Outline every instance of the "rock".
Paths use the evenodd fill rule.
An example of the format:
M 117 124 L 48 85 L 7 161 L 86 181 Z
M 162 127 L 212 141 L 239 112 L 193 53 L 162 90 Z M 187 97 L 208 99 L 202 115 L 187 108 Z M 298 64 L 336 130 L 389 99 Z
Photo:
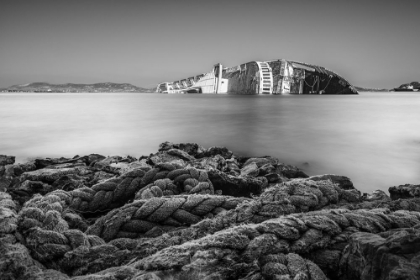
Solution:
M 214 169 L 220 170 L 221 172 L 225 168 L 226 162 L 226 160 L 222 157 L 218 155 L 214 156 L 216 157 L 205 157 L 197 159 L 192 162 L 189 163 L 196 168 L 200 169 L 204 169 L 208 171 Z
M 156 273 L 149 272 L 144 274 L 138 275 L 137 275 L 132 279 L 135 280 L 160 280 L 162 279 L 155 274 Z
M 111 169 L 118 172 L 118 174 L 122 175 L 123 174 L 131 171 L 135 169 L 142 168 L 151 168 L 151 166 L 147 164 L 145 159 L 144 159 L 140 161 L 136 161 L 128 162 L 121 161 L 117 163 L 111 163 L 110 165 Z
M 221 190 L 224 195 L 236 196 L 251 197 L 251 195 L 259 195 L 268 185 L 267 179 L 264 177 L 259 177 L 255 178 L 247 176 L 243 176 L 237 177 L 224 173 L 218 170 L 209 170 L 208 173 L 209 178 L 213 185 L 215 190 Z
M 4 165 L 14 164 L 15 162 L 15 157 L 13 156 L 0 155 L 0 166 L 6 166 Z
M 174 155 L 170 155 L 167 151 L 162 151 L 164 152 L 159 152 L 155 154 L 151 154 L 146 160 L 146 163 L 153 166 L 154 165 L 156 165 L 160 163 L 170 163 L 177 162 L 183 165 L 184 166 L 186 166 L 186 164 L 183 159 L 182 159 L 179 157 Z
M 279 173 L 285 177 L 290 179 L 295 178 L 308 178 L 309 176 L 297 167 L 294 166 L 281 163 L 277 166 Z
M 233 152 L 229 150 L 225 147 L 210 147 L 201 154 L 197 155 L 198 158 L 203 157 L 212 157 L 216 155 L 219 155 L 226 159 L 230 159 L 232 157 L 233 153 Z
M 8 190 L 8 188 L 12 185 L 13 179 L 10 177 L 2 176 L 4 177 L 0 177 L 0 191 L 4 192 Z
M 258 166 L 259 174 L 260 176 L 264 176 L 270 174 L 279 174 L 283 178 L 305 178 L 310 177 L 298 168 L 294 166 L 288 165 L 282 163 L 277 159 L 272 157 L 266 156 L 267 157 L 253 158 L 249 158 L 242 164 L 242 169 L 250 165 L 254 165 Z
M 341 250 L 330 248 L 332 249 L 325 249 L 317 250 L 309 254 L 305 254 L 302 256 L 312 261 L 321 268 L 324 273 L 331 279 L 338 279 L 338 270 L 340 259 L 342 254 Z
M 118 156 L 113 156 L 111 157 L 107 157 L 99 161 L 96 161 L 93 165 L 94 168 L 101 170 L 105 170 L 105 169 L 109 170 L 113 170 L 110 167 L 111 164 L 120 162 L 122 159 L 122 157 Z
M 98 171 L 97 173 L 96 171 L 92 179 L 88 183 L 89 186 L 92 186 L 98 183 L 100 183 L 104 181 L 114 177 L 116 175 L 106 172 L 102 171 Z
M 77 167 L 76 168 L 72 168 L 50 169 L 39 169 L 34 171 L 26 172 L 22 174 L 22 179 L 24 180 L 37 181 L 41 181 L 47 183 L 52 183 L 54 182 L 63 176 L 71 174 L 78 174 L 82 170 Z
M 18 184 L 9 190 L 15 200 L 19 202 L 19 204 L 22 204 L 31 198 L 34 194 L 39 193 L 44 195 L 53 190 L 53 188 L 51 185 L 44 183 L 40 181 L 34 181 L 26 180 L 20 184 Z
M 257 164 L 253 163 L 252 163 L 245 166 L 241 169 L 241 176 L 245 176 L 256 177 L 258 176 L 259 172 Z
M 378 234 L 368 233 L 356 233 L 351 236 L 348 247 L 344 251 L 340 263 L 340 275 L 342 280 L 353 279 L 376 279 L 380 280 L 403 279 L 420 279 L 420 229 L 408 228 L 404 228 Z
M 177 149 L 171 149 L 167 151 L 168 154 L 179 158 L 186 161 L 191 161 L 195 159 L 195 158 L 191 156 L 187 153 L 181 150 Z
M 202 267 L 204 271 L 210 266 L 217 269 L 220 274 L 229 277 L 233 267 L 243 265 L 248 267 L 257 260 L 270 254 L 290 254 L 287 267 L 292 277 L 296 277 L 300 272 L 307 273 L 307 266 L 297 255 L 309 253 L 322 248 L 329 248 L 341 240 L 348 240 L 346 236 L 350 233 L 364 231 L 373 233 L 384 232 L 392 228 L 410 227 L 420 224 L 420 213 L 416 213 L 404 211 L 392 213 L 388 211 L 372 211 L 360 210 L 354 211 L 344 210 L 340 211 L 330 210 L 287 215 L 255 224 L 247 224 L 230 227 L 202 237 L 183 244 L 158 250 L 155 254 L 145 257 L 133 264 L 135 268 L 150 271 L 169 269 L 184 270 L 197 263 L 198 258 L 202 259 Z M 224 264 L 223 260 L 231 260 L 231 263 Z M 291 260 L 293 260 L 293 266 L 289 266 Z M 208 256 L 203 258 L 198 256 Z M 213 264 L 218 264 L 216 268 Z
M 85 161 L 88 166 L 92 166 L 97 162 L 104 160 L 106 157 L 102 155 L 96 154 L 90 154 L 90 155 L 82 157 L 84 161 Z
M 91 280 L 93 279 L 98 280 L 103 279 L 101 280 L 106 280 L 123 279 L 138 280 L 142 279 L 144 280 L 148 279 L 153 280 L 160 280 L 160 278 L 140 278 L 138 277 L 139 271 L 136 269 L 132 267 L 128 266 L 123 266 L 119 267 L 114 267 L 110 268 L 94 273 L 88 275 L 72 277 L 71 279 L 74 280 Z M 154 273 L 149 273 L 152 274 Z
M 372 194 L 367 194 L 365 199 L 368 201 L 381 201 L 385 202 L 386 201 L 390 201 L 391 199 L 384 191 L 380 190 L 375 190 L 377 191 L 372 192 Z
M 273 158 L 269 157 L 261 157 L 259 158 L 250 158 L 246 160 L 243 164 L 243 168 L 244 167 L 250 164 L 255 164 L 259 167 L 264 166 L 262 165 L 268 164 L 275 165 L 279 163 L 278 159 Z
M 355 188 L 352 182 L 349 178 L 345 176 L 329 174 L 324 174 L 326 175 L 318 175 L 309 177 L 309 179 L 316 181 L 319 180 L 324 180 L 328 179 L 335 183 L 340 187 L 345 190 L 350 190 L 355 189 Z
M 386 208 L 392 211 L 404 210 L 420 212 L 420 198 L 414 198 L 412 199 L 400 199 L 391 201 L 389 200 L 378 200 L 368 201 L 366 200 L 355 203 L 349 203 L 347 202 L 329 205 L 324 207 L 324 209 L 330 209 L 337 208 L 353 210 L 360 209 L 367 209 Z
M 22 175 L 25 172 L 33 171 L 36 170 L 36 166 L 34 162 L 30 161 L 32 162 L 29 162 L 21 164 L 10 165 L 6 167 L 6 171 L 4 175 L 13 177 Z
M 187 226 L 194 224 L 207 217 L 212 217 L 223 211 L 233 209 L 246 199 L 226 196 L 204 195 L 182 195 L 170 197 L 155 197 L 151 199 L 139 199 L 132 203 L 119 208 L 98 219 L 85 233 L 98 236 L 107 241 L 122 237 L 129 238 L 152 237 L 159 236 L 166 232 L 172 231 L 177 227 Z M 154 209 L 153 213 L 149 212 Z
M 287 165 L 272 157 L 240 158 L 226 148 L 214 147 L 206 149 L 194 143 L 176 144 L 166 142 L 161 144 L 159 152 L 136 159 L 132 157 L 106 157 L 95 154 L 70 158 L 38 159 L 29 163 L 0 165 L 0 180 L 9 194 L 0 191 L 0 278 L 11 279 L 136 279 L 295 279 L 364 279 L 382 272 L 376 267 L 387 267 L 384 272 L 389 279 L 417 277 L 415 263 L 419 261 L 420 197 L 416 197 L 416 185 L 404 185 L 396 191 L 409 198 L 391 200 L 382 190 L 363 197 L 346 176 L 322 175 L 309 177 L 297 167 Z
M 0 271 L 1 279 L 8 280 L 23 279 L 35 279 L 34 275 L 37 273 L 42 273 L 42 270 L 45 269 L 43 266 L 32 258 L 28 249 L 23 245 L 19 243 L 13 244 L 0 242 Z
M 409 198 L 420 197 L 420 185 L 406 184 L 405 185 L 395 186 L 389 188 L 389 191 L 391 199 L 394 200 L 401 198 Z
M 183 151 L 194 157 L 199 158 L 197 157 L 202 157 L 204 152 L 206 151 L 206 149 L 199 145 L 195 143 L 184 143 L 176 144 L 169 142 L 164 142 L 159 145 L 159 152 L 167 151 L 171 149 L 178 149 Z
M 81 163 L 83 161 L 79 159 L 81 158 L 66 158 L 62 157 L 60 158 L 43 158 L 45 159 L 39 158 L 34 160 L 34 163 L 36 167 L 36 169 L 41 169 L 46 167 L 49 166 L 61 164 L 76 162 L 80 160 Z
M 17 228 L 17 219 L 16 206 L 11 197 L 8 193 L 0 192 L 0 238 L 3 237 L 8 234 L 14 234 Z

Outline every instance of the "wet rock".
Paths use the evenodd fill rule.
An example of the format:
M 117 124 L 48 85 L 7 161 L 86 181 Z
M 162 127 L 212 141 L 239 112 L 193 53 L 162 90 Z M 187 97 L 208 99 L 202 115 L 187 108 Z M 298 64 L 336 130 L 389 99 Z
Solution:
M 1 176 L 0 179 L 0 191 L 4 191 L 3 192 L 7 191 L 10 186 L 12 185 L 13 179 L 12 177 Z
M 81 158 L 88 166 L 92 166 L 97 162 L 104 160 L 106 157 L 102 155 L 98 154 L 92 154 L 85 156 Z
M 62 157 L 60 158 L 39 158 L 34 160 L 34 163 L 36 167 L 36 169 L 40 169 L 45 168 L 49 166 L 51 166 L 68 163 L 78 163 L 76 162 L 82 163 L 83 161 L 82 159 L 78 157 L 74 158 L 66 158 Z
M 289 165 L 282 163 L 277 159 L 272 157 L 266 156 L 267 157 L 253 158 L 249 158 L 242 164 L 242 170 L 250 165 L 257 166 L 259 171 L 259 175 L 262 176 L 269 174 L 277 174 L 284 178 L 305 178 L 310 177 L 298 168 L 294 166 Z
M 0 192 L 0 238 L 4 237 L 5 235 L 12 234 L 16 231 L 17 227 L 17 220 L 16 205 L 13 201 L 11 196 L 9 194 L 2 192 Z
M 63 176 L 73 174 L 78 174 L 83 170 L 78 167 L 74 167 L 76 168 L 72 168 L 50 169 L 46 169 L 46 168 L 28 172 L 23 173 L 21 178 L 22 180 L 39 181 L 51 184 Z
M 351 236 L 348 247 L 344 251 L 340 263 L 340 279 L 346 280 L 349 279 L 376 279 L 380 280 L 397 279 L 420 279 L 420 228 L 404 228 L 378 234 L 366 233 L 356 233 Z
M 171 155 L 166 151 L 162 151 L 164 152 L 159 152 L 155 154 L 151 154 L 146 160 L 147 164 L 152 165 L 152 166 L 155 165 L 162 163 L 170 163 L 177 162 L 183 165 L 184 166 L 186 166 L 186 164 L 184 161 L 184 160 L 177 156 Z
M 355 231 L 359 232 L 363 231 L 374 233 L 384 232 L 392 228 L 410 227 L 420 224 L 420 213 L 416 213 L 404 211 L 399 211 L 392 213 L 385 211 L 368 211 L 364 210 L 352 211 L 333 211 L 320 211 L 284 216 L 256 224 L 248 224 L 231 227 L 177 246 L 172 246 L 159 250 L 154 254 L 144 258 L 133 264 L 135 268 L 150 271 L 168 269 L 187 269 L 196 262 L 197 254 L 208 256 L 201 263 L 205 268 L 216 263 L 221 263 L 217 267 L 220 275 L 229 275 L 232 265 L 238 265 L 242 263 L 248 266 L 260 258 L 269 254 L 289 254 L 293 265 L 288 261 L 289 274 L 294 277 L 300 273 L 307 274 L 307 268 L 297 254 L 311 253 L 316 250 L 333 246 L 347 234 Z M 224 259 L 234 260 L 234 264 L 226 266 L 222 265 Z
M 0 166 L 0 191 L 5 191 L 15 184 L 19 181 L 18 177 L 23 173 L 27 171 L 30 171 L 35 170 L 35 166 L 32 162 L 28 162 L 30 163 L 12 165 L 12 164 L 4 166 Z
M 323 208 L 326 209 L 330 209 L 337 208 L 353 210 L 360 209 L 369 209 L 384 208 L 388 209 L 392 211 L 404 210 L 420 212 L 420 198 L 414 198 L 412 199 L 400 199 L 391 201 L 387 200 L 379 200 L 367 201 L 367 200 L 355 203 L 350 203 L 346 202 L 344 203 L 339 203 L 335 205 L 328 205 Z
M 25 163 L 12 165 L 7 166 L 5 171 L 5 175 L 8 176 L 14 177 L 22 175 L 25 172 L 36 170 L 36 167 L 34 162 L 33 161 Z
M 100 183 L 111 178 L 115 177 L 117 175 L 114 175 L 114 174 L 102 171 L 97 171 L 99 172 L 95 172 L 92 179 L 89 181 L 87 185 L 92 186 L 98 183 Z
M 199 145 L 195 143 L 184 143 L 176 144 L 169 142 L 164 142 L 159 145 L 159 152 L 167 151 L 171 149 L 178 149 L 183 151 L 194 157 L 199 158 L 197 157 L 202 157 L 206 149 Z
M 100 170 L 104 170 L 106 169 L 111 171 L 110 165 L 113 163 L 117 163 L 121 161 L 122 159 L 122 157 L 118 156 L 110 156 L 112 157 L 107 157 L 99 161 L 96 161 L 93 165 L 93 167 Z
M 140 161 L 135 161 L 127 162 L 121 161 L 117 163 L 114 163 L 110 164 L 111 169 L 118 172 L 118 174 L 122 175 L 123 174 L 131 171 L 136 169 L 143 168 L 151 168 L 151 166 L 147 164 L 145 159 L 144 159 Z
M 241 175 L 244 176 L 257 177 L 259 173 L 258 167 L 257 164 L 253 163 L 246 165 L 241 169 Z
M 375 190 L 377 191 L 372 192 L 372 194 L 366 194 L 365 200 L 366 199 L 368 201 L 381 201 L 385 202 L 386 201 L 390 201 L 391 199 L 384 191 L 380 190 Z
M 389 188 L 389 191 L 391 199 L 393 200 L 401 198 L 409 198 L 420 197 L 420 185 L 406 184 L 405 185 L 395 186 Z
M 303 257 L 313 261 L 317 265 L 321 268 L 324 273 L 331 279 L 339 279 L 338 275 L 338 271 L 340 259 L 342 254 L 342 250 L 338 250 L 333 248 L 328 248 L 330 249 L 325 249 L 317 250 L 308 254 L 303 254 Z
M 39 193 L 44 195 L 53 190 L 53 188 L 51 185 L 44 183 L 40 181 L 34 181 L 26 180 L 20 184 L 18 184 L 9 190 L 15 200 L 20 204 L 22 204 L 31 198 L 34 194 Z
M 297 167 L 294 166 L 281 163 L 277 166 L 279 173 L 285 177 L 290 179 L 295 178 L 308 178 L 309 176 Z
M 210 147 L 201 154 L 197 155 L 198 158 L 203 157 L 212 157 L 216 155 L 219 155 L 226 159 L 230 159 L 232 156 L 233 154 L 234 153 L 225 147 Z
M 329 174 L 324 174 L 326 175 L 318 175 L 309 177 L 309 179 L 316 181 L 321 180 L 326 180 L 328 179 L 335 183 L 340 187 L 345 190 L 350 190 L 355 189 L 355 188 L 352 182 L 349 178 L 345 176 Z
M 187 153 L 181 150 L 177 149 L 171 149 L 167 151 L 168 154 L 179 158 L 186 161 L 191 161 L 195 159 L 195 158 L 191 156 Z
M 0 192 L 0 276 L 15 279 L 136 279 L 253 279 L 326 279 L 326 275 L 333 279 L 339 279 L 339 272 L 354 278 L 369 270 L 375 275 L 374 266 L 396 266 L 388 275 L 408 278 L 418 272 L 411 269 L 418 258 L 417 232 L 420 222 L 420 204 L 415 192 L 406 191 L 411 198 L 392 200 L 381 190 L 362 197 L 347 177 L 335 175 L 322 175 L 310 177 L 296 167 L 284 164 L 274 157 L 239 158 L 226 148 L 214 147 L 206 149 L 194 143 L 176 144 L 166 142 L 161 144 L 159 152 L 137 159 L 130 157 L 105 157 L 93 154 L 88 156 L 70 158 L 38 159 L 30 163 L 0 165 L 0 178 L 8 180 L 4 189 L 13 196 Z M 355 235 L 362 233 L 369 233 L 384 244 L 388 251 L 377 258 L 355 253 L 364 246 L 355 245 L 347 252 Z M 357 241 L 369 243 L 372 237 L 366 236 Z M 382 253 L 380 249 L 367 252 Z
M 32 258 L 28 249 L 23 245 L 19 243 L 13 244 L 0 242 L 0 271 L 1 279 L 8 280 L 23 279 L 35 279 L 34 275 L 37 273 L 42 273 L 42 270 L 45 269 L 43 266 Z
M 218 170 L 210 170 L 208 173 L 209 178 L 213 185 L 215 190 L 221 190 L 224 195 L 236 196 L 251 197 L 251 195 L 259 195 L 268 185 L 267 179 L 264 177 L 259 177 L 255 178 L 247 176 L 242 176 L 236 177 L 222 172 Z
M 13 156 L 0 155 L 0 166 L 6 166 L 4 165 L 14 164 L 15 162 L 15 157 Z

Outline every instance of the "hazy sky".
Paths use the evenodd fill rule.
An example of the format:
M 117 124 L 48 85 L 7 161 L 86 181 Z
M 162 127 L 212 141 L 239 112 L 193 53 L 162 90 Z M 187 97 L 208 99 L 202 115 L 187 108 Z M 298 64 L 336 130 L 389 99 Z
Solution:
M 0 87 L 39 81 L 54 83 L 128 82 L 138 86 L 151 87 L 162 81 L 171 81 L 209 71 L 218 61 L 228 67 L 254 60 L 266 60 L 282 58 L 320 65 L 335 71 L 357 86 L 391 88 L 407 82 L 420 80 L 420 0 L 364 1 L 319 0 L 299 1 L 262 0 L 206 1 L 114 0 L 71 0 L 67 1 L 55 0 L 48 1 L 36 0 L 0 0 Z

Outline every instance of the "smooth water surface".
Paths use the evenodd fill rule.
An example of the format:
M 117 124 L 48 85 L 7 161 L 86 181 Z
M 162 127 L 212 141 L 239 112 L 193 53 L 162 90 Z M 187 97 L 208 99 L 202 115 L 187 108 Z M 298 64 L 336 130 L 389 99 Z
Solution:
M 34 157 L 70 157 L 95 153 L 106 155 L 131 155 L 137 157 L 156 152 L 160 142 L 196 142 L 205 147 L 216 146 L 225 146 L 239 155 L 255 156 L 272 155 L 286 163 L 299 166 L 309 174 L 333 174 L 346 175 L 352 179 L 356 187 L 365 192 L 377 189 L 387 190 L 390 186 L 408 183 L 420 184 L 420 93 L 362 93 L 357 96 L 242 96 L 220 95 L 172 95 L 121 93 L 40 94 L 36 93 L 2 93 L 0 97 L 0 154 L 15 155 L 19 163 Z

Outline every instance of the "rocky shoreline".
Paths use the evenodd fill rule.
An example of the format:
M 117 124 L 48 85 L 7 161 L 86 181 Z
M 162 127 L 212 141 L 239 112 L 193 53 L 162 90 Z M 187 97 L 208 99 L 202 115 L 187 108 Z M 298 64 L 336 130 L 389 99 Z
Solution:
M 372 279 L 420 279 L 420 185 L 403 185 L 389 188 L 390 197 L 381 190 L 370 194 L 363 194 L 355 188 L 348 177 L 336 175 L 309 176 L 296 167 L 282 163 L 277 159 L 269 156 L 250 158 L 241 157 L 224 147 L 205 148 L 193 143 L 176 144 L 165 142 L 160 145 L 158 152 L 140 158 L 96 155 L 39 159 L 16 165 L 13 156 L 0 156 L 0 271 L 1 279 L 189 279 Z

